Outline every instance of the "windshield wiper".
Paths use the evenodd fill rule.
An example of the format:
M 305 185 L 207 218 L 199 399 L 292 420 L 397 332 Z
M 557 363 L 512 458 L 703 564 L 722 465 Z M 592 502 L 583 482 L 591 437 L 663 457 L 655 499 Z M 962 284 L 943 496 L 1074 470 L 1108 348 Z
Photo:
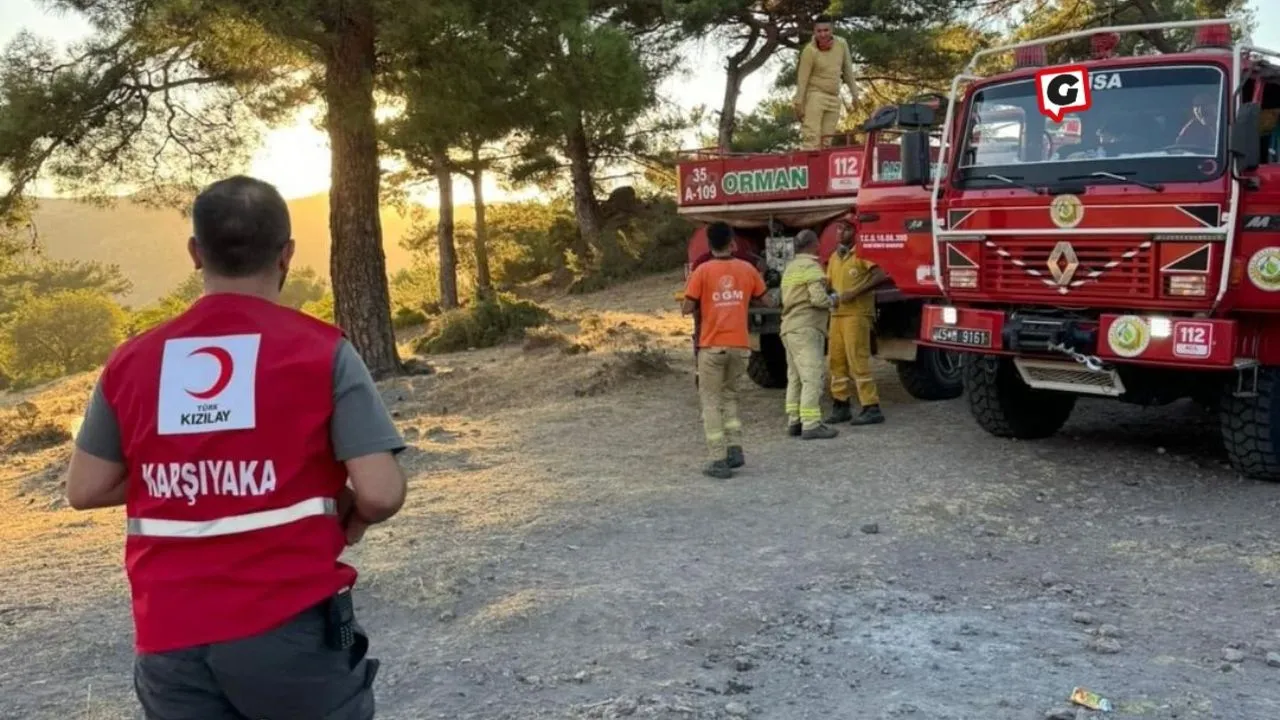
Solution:
M 1032 185 L 1018 182 L 1022 177 L 1011 178 L 995 174 L 978 175 L 978 179 L 990 179 L 999 181 L 1028 190 L 1037 194 L 1046 194 L 1043 189 Z
M 1077 175 L 1065 176 L 1058 178 L 1059 181 L 1076 180 L 1094 178 L 1107 178 L 1137 185 L 1158 192 L 1164 192 L 1164 185 L 1149 183 L 1125 176 L 1135 174 L 1131 171 L 1122 173 L 1115 173 L 1099 171 L 1084 175 Z

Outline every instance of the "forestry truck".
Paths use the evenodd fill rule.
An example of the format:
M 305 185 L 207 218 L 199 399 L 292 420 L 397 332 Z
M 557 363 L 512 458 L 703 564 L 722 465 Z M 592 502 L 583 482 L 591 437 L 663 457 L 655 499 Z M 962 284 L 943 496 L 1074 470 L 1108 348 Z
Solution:
M 711 150 L 686 151 L 678 165 L 678 213 L 700 223 L 689 242 L 686 272 L 707 252 L 706 224 L 721 220 L 734 228 L 739 257 L 748 258 L 761 269 L 771 293 L 777 298 L 783 267 L 794 255 L 794 237 L 801 229 L 811 229 L 820 235 L 820 259 L 824 264 L 839 243 L 836 221 L 843 219 L 853 223 L 859 253 L 883 266 L 890 280 L 876 290 L 877 317 L 873 342 L 873 354 L 894 363 L 906 391 L 921 400 L 958 398 L 962 391 L 958 354 L 953 349 L 922 347 L 917 341 L 925 299 L 941 295 L 933 279 L 932 240 L 928 224 L 928 189 L 920 184 L 908 185 L 902 177 L 900 136 L 911 130 L 938 125 L 941 118 L 926 104 L 914 103 L 881 109 L 862 127 L 866 141 L 854 145 L 852 132 L 826 139 L 829 145 L 821 149 L 771 153 L 736 153 Z M 780 308 L 751 308 L 750 317 L 752 351 L 747 372 L 755 383 L 766 388 L 785 388 L 787 375 L 785 352 L 779 336 Z M 857 210 L 868 198 L 878 199 L 883 207 L 875 214 Z M 906 218 L 901 208 L 915 206 L 921 210 Z
M 1188 397 L 1219 411 L 1221 437 L 1232 466 L 1249 478 L 1280 481 L 1280 155 L 1276 117 L 1280 110 L 1280 66 L 1274 53 L 1232 38 L 1235 20 L 1207 20 L 1106 28 L 983 50 L 953 82 L 941 132 L 918 129 L 903 140 L 903 174 L 909 186 L 928 188 L 933 274 L 941 299 L 926 304 L 919 340 L 929 348 L 964 350 L 962 373 L 967 404 L 978 425 L 996 436 L 1029 439 L 1049 437 L 1063 427 L 1080 396 L 1107 397 L 1138 404 L 1164 404 Z M 1116 56 L 1121 34 L 1175 31 L 1195 35 L 1188 52 Z M 1066 65 L 1048 65 L 1046 46 L 1090 37 L 1091 56 Z M 978 61 L 989 54 L 1013 51 L 1013 71 L 984 78 L 977 74 Z M 931 165 L 933 144 L 941 145 L 942 165 Z M 1068 121 L 1076 126 L 1070 142 L 1059 129 Z

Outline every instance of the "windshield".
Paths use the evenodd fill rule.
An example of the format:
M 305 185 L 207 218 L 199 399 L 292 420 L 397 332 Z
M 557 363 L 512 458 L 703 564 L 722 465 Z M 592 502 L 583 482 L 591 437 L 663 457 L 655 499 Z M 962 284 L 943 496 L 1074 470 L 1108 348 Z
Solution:
M 1203 181 L 1218 175 L 1223 165 L 1224 72 L 1218 67 L 1197 65 L 1092 70 L 1089 79 L 1092 103 L 1090 109 L 1067 115 L 1060 124 L 1040 113 L 1034 78 L 985 87 L 973 94 L 959 165 L 963 181 L 990 182 L 982 176 L 996 174 L 1023 182 L 1051 182 L 1101 171 L 1149 181 Z

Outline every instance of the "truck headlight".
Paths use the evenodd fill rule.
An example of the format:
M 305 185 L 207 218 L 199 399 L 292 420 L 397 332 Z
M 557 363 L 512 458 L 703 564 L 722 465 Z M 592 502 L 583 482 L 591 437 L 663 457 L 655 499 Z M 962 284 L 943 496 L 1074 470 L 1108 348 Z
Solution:
M 1177 296 L 1192 297 L 1205 296 L 1207 292 L 1207 275 L 1169 275 L 1167 283 L 1167 294 Z
M 942 319 L 945 325 L 955 325 L 958 321 L 958 312 L 956 307 L 942 307 Z
M 969 268 L 971 269 L 953 269 L 949 270 L 948 279 L 949 284 L 952 288 L 965 289 L 978 289 L 978 270 Z

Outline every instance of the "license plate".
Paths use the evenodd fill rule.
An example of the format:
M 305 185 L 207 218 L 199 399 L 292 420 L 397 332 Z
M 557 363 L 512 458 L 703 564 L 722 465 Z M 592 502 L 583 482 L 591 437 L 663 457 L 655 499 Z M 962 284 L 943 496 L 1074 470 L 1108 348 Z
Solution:
M 991 347 L 990 331 L 946 326 L 932 328 L 932 341 L 961 345 L 981 347 Z

